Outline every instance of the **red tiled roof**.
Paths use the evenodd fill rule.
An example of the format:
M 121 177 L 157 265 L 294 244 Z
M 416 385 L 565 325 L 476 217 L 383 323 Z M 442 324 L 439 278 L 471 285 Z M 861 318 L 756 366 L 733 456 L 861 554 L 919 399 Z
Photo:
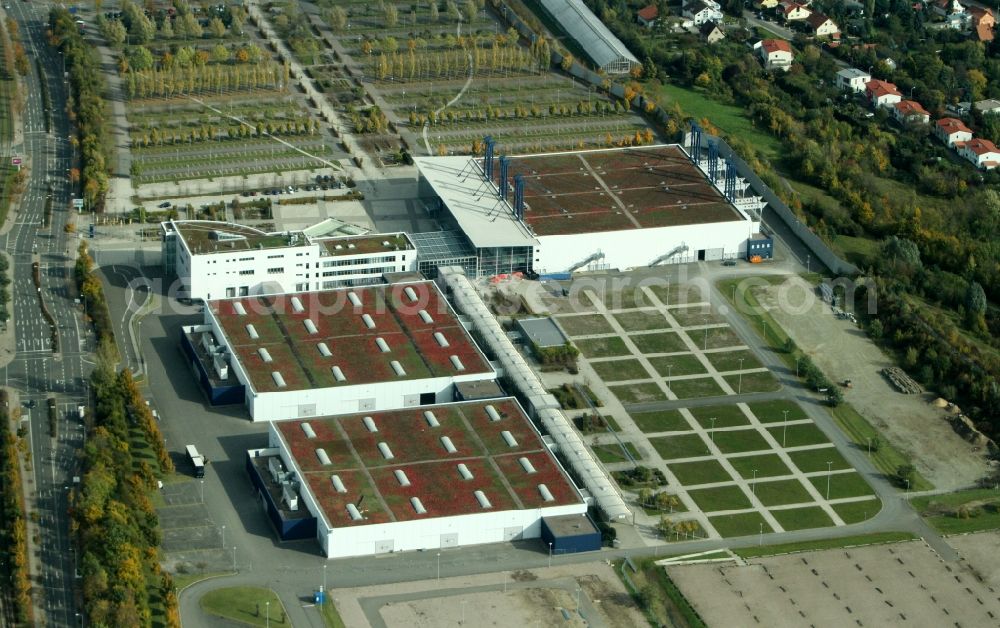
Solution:
M 770 54 L 781 51 L 791 53 L 792 51 L 790 44 L 786 40 L 772 39 L 766 39 L 761 42 L 761 45 L 765 52 L 770 55 Z
M 988 25 L 983 23 L 979 23 L 976 27 L 977 40 L 985 42 L 994 40 L 994 36 L 992 28 Z
M 960 120 L 955 118 L 948 117 L 942 118 L 936 121 L 936 126 L 948 135 L 958 132 L 962 132 L 971 133 L 971 130 Z
M 836 27 L 836 24 L 832 22 L 829 17 L 819 12 L 815 12 L 810 14 L 807 18 L 807 22 L 814 28 L 812 29 L 817 29 L 829 21 Z
M 891 95 L 902 96 L 895 85 L 895 84 L 877 79 L 874 79 L 865 84 L 866 90 L 869 95 L 876 98 L 886 95 Z
M 965 143 L 965 147 L 966 147 L 977 155 L 982 155 L 988 153 L 995 153 L 1000 152 L 993 142 L 986 139 L 976 138 Z
M 656 5 L 650 5 L 642 9 L 637 12 L 638 17 L 639 17 L 646 21 L 650 21 L 655 20 L 658 16 L 658 9 Z
M 798 9 L 803 9 L 809 11 L 808 7 L 804 5 L 793 2 L 782 3 L 782 10 L 783 14 L 787 15 L 793 12 Z
M 895 108 L 904 116 L 915 115 L 930 115 L 918 102 L 910 100 L 905 100 L 895 104 Z

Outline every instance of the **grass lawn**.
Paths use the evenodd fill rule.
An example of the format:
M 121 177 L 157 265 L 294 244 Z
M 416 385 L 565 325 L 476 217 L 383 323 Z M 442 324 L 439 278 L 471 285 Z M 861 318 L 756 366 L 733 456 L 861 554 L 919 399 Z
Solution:
M 654 357 L 649 359 L 651 364 L 661 377 L 667 378 L 669 373 L 670 377 L 699 374 L 707 373 L 706 369 L 700 361 L 692 354 L 677 354 L 679 355 Z
M 732 478 L 719 462 L 712 460 L 706 460 L 697 462 L 669 464 L 668 466 L 681 484 L 688 486 L 718 482 L 731 481 Z
M 687 307 L 682 307 L 672 308 L 670 311 L 671 316 L 683 327 L 718 324 L 725 322 L 725 319 L 712 310 L 710 305 L 706 303 L 703 305 L 694 305 Z
M 725 379 L 737 394 L 746 394 L 751 393 L 777 391 L 780 387 L 779 382 L 767 371 L 724 376 Z
M 741 366 L 740 360 L 742 359 L 742 370 L 750 369 L 762 367 L 761 363 L 751 351 L 744 349 L 718 353 L 709 353 L 705 354 L 710 363 L 720 372 L 733 371 L 740 370 Z
M 710 296 L 707 289 L 700 285 L 691 283 L 678 285 L 675 281 L 666 285 L 658 284 L 646 286 L 660 301 L 664 305 L 670 307 L 684 307 L 696 304 L 708 303 Z
M 674 436 L 656 437 L 648 440 L 664 460 L 668 460 L 701 456 L 706 456 L 710 454 L 708 447 L 698 434 L 686 434 Z
M 768 133 L 755 128 L 743 108 L 721 103 L 708 97 L 698 90 L 685 88 L 677 85 L 666 84 L 661 87 L 660 93 L 663 103 L 677 102 L 685 112 L 697 119 L 705 117 L 724 134 L 742 138 L 756 146 L 771 162 L 778 163 L 783 152 L 781 142 Z
M 664 316 L 658 310 L 636 310 L 617 313 L 613 315 L 618 322 L 627 332 L 669 329 L 670 326 Z
M 629 460 L 624 454 L 620 445 L 617 442 L 612 444 L 605 444 L 592 446 L 594 453 L 599 460 L 604 463 L 609 463 L 628 462 Z M 633 460 L 641 460 L 642 457 L 631 442 L 624 442 L 625 448 L 631 456 Z
M 828 467 L 827 462 L 829 461 L 833 463 L 831 470 L 837 470 L 851 468 L 851 466 L 836 449 L 835 447 L 828 447 L 826 448 L 814 449 L 788 452 L 788 455 L 796 466 L 803 472 L 807 473 L 814 472 L 827 471 Z M 777 437 L 780 443 L 780 433 Z
M 743 536 L 760 533 L 762 523 L 764 533 L 769 533 L 773 531 L 771 527 L 760 513 L 756 512 L 719 516 L 709 518 L 710 522 L 723 537 L 734 537 Z
M 807 423 L 767 428 L 768 430 L 778 443 L 784 447 L 796 447 L 800 446 L 824 444 L 829 443 L 829 441 L 824 433 L 813 423 Z
M 749 420 L 739 407 L 734 404 L 729 405 L 715 406 L 693 407 L 689 409 L 690 413 L 694 416 L 701 426 L 710 429 L 714 426 L 715 428 L 734 427 L 749 424 Z M 715 418 L 714 422 L 710 419 Z
M 285 615 L 283 607 L 277 595 L 271 589 L 249 586 L 240 586 L 212 590 L 203 595 L 200 600 L 201 609 L 210 614 L 242 623 L 255 626 L 265 626 L 268 621 L 268 615 L 266 611 L 266 602 L 270 601 L 269 610 L 269 624 L 274 625 L 287 625 L 287 619 L 280 621 Z
M 772 545 L 760 547 L 750 547 L 734 549 L 734 553 L 744 558 L 750 558 L 800 552 L 818 551 L 830 549 L 842 548 L 909 541 L 915 538 L 912 534 L 905 532 L 883 532 L 869 534 L 827 539 Z
M 679 399 L 685 399 L 714 396 L 720 396 L 724 394 L 720 386 L 710 377 L 699 378 L 683 380 L 674 380 L 669 383 L 669 387 Z
M 868 500 L 853 502 L 849 502 L 830 505 L 846 524 L 851 524 L 861 522 L 871 518 L 880 512 L 882 505 L 881 501 L 876 497 Z
M 750 508 L 750 500 L 739 487 L 733 486 L 718 487 L 689 491 L 689 495 L 694 501 L 702 512 L 709 512 Z
M 765 506 L 775 506 L 806 502 L 813 503 L 813 499 L 802 484 L 797 479 L 762 482 L 758 480 L 754 490 L 757 497 Z
M 606 382 L 633 380 L 647 380 L 653 377 L 639 361 L 635 359 L 623 359 L 590 363 L 590 365 L 601 379 Z
M 346 628 L 346 625 L 340 616 L 333 601 L 328 596 L 325 602 L 320 609 L 320 613 L 327 628 Z
M 785 343 L 789 337 L 769 313 L 760 304 L 753 292 L 753 287 L 740 286 L 741 282 L 751 279 L 758 281 L 762 284 L 767 283 L 767 278 L 761 277 L 746 278 L 741 277 L 732 279 L 723 280 L 717 283 L 717 287 L 723 295 L 743 317 L 758 336 L 762 336 L 765 344 L 791 369 L 795 369 L 795 358 L 792 354 L 785 351 Z M 765 323 L 767 333 L 762 335 Z
M 602 289 L 598 291 L 587 289 L 583 292 L 592 294 L 600 301 L 604 303 L 605 307 L 612 310 L 634 309 L 653 306 L 652 302 L 638 285 L 627 285 L 617 290 L 610 290 Z
M 573 342 L 577 347 L 583 356 L 587 358 L 596 358 L 625 356 L 631 354 L 623 341 L 620 337 L 613 337 L 582 339 Z
M 782 422 L 786 419 L 783 411 L 787 411 L 787 421 L 806 419 L 807 417 L 803 409 L 795 402 L 783 400 L 772 400 L 774 401 L 757 402 L 748 404 L 749 408 L 761 423 Z
M 569 337 L 597 334 L 609 334 L 614 332 L 610 324 L 602 314 L 584 314 L 582 315 L 560 316 L 555 319 Z
M 776 510 L 771 510 L 770 513 L 786 531 L 834 526 L 834 522 L 826 512 L 821 508 L 817 506 L 801 508 Z
M 655 333 L 630 334 L 629 337 L 643 355 L 659 353 L 673 353 L 687 351 L 688 349 L 684 342 L 678 334 L 674 332 L 659 332 Z
M 641 383 L 618 386 L 609 386 L 609 390 L 624 404 L 633 404 L 657 401 L 661 401 L 667 399 L 666 395 L 655 383 Z
M 200 581 L 214 577 L 233 575 L 232 572 L 199 572 L 197 573 L 177 573 L 173 575 L 173 583 L 178 592 L 184 588 Z
M 639 591 L 646 592 L 647 599 L 645 615 L 650 625 L 674 625 L 677 621 L 692 628 L 705 628 L 703 621 L 668 575 L 665 569 L 655 564 L 654 558 L 633 560 L 638 570 L 633 573 L 626 565 L 625 570 L 629 577 L 629 582 L 623 581 L 623 586 L 630 592 L 633 585 Z M 617 561 L 614 566 L 615 573 L 621 577 L 623 561 Z
M 867 451 L 868 439 L 878 437 L 880 433 L 849 404 L 841 403 L 836 407 L 828 409 L 831 415 L 841 429 L 854 443 L 858 447 Z M 894 475 L 899 466 L 910 463 L 909 458 L 904 455 L 888 443 L 886 438 L 881 437 L 882 446 L 877 450 L 872 452 L 871 459 L 876 468 L 888 477 Z M 920 491 L 933 489 L 933 485 L 917 472 L 912 478 L 910 490 Z
M 830 484 L 830 499 L 836 499 L 874 495 L 874 492 L 861 475 L 856 473 L 829 474 Z M 827 476 L 825 473 L 822 475 L 808 478 L 822 496 L 826 496 Z
M 753 470 L 757 470 L 756 476 L 759 478 L 788 475 L 792 473 L 777 454 L 757 454 L 759 455 L 743 456 L 727 458 L 729 462 L 743 478 L 748 479 L 753 477 Z
M 714 443 L 722 452 L 727 454 L 754 451 L 772 450 L 764 438 L 757 429 L 753 428 L 738 430 L 714 431 Z
M 687 431 L 691 429 L 689 423 L 678 410 L 667 410 L 662 411 L 635 413 L 630 416 L 642 432 L 646 433 L 673 431 Z
M 833 238 L 832 243 L 834 250 L 838 252 L 848 261 L 854 264 L 860 268 L 865 268 L 871 265 L 877 255 L 879 247 L 879 241 L 867 238 L 842 235 L 838 235 Z
M 732 331 L 729 326 L 722 327 L 708 328 L 701 330 L 694 330 L 687 333 L 693 342 L 702 349 L 715 349 L 727 347 L 744 346 L 744 342 Z
M 913 505 L 929 524 L 943 534 L 953 534 L 1000 528 L 1000 492 L 992 489 L 976 489 L 946 494 L 917 498 L 911 501 Z M 963 516 L 958 516 L 961 508 Z

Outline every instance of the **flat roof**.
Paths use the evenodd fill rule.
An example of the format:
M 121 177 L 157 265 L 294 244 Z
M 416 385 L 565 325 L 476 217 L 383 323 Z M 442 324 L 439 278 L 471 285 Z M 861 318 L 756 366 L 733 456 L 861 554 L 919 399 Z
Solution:
M 332 256 L 366 254 L 382 251 L 388 252 L 414 249 L 414 245 L 406 235 L 400 232 L 393 234 L 374 234 L 363 236 L 349 236 L 325 238 L 314 241 L 323 245 L 327 254 Z
M 599 533 L 598 529 L 586 514 L 582 513 L 581 514 L 553 516 L 549 517 L 543 517 L 544 522 L 555 537 L 572 537 L 587 534 Z
M 223 222 L 195 220 L 172 221 L 168 222 L 184 240 L 193 255 L 244 250 L 296 247 L 318 244 L 323 246 L 326 254 L 331 256 L 365 254 L 381 251 L 413 250 L 415 246 L 404 233 L 373 234 L 344 232 L 360 229 L 342 222 L 328 219 L 302 231 L 267 232 L 245 225 Z
M 231 352 L 247 372 L 256 393 L 290 391 L 438 377 L 490 373 L 492 369 L 434 283 L 425 281 L 367 287 L 210 301 L 207 306 L 219 322 Z M 274 373 L 280 373 L 284 387 L 275 382 Z
M 513 397 L 481 402 L 465 402 L 385 412 L 366 413 L 300 420 L 277 421 L 273 424 L 300 475 L 333 528 L 499 511 L 530 509 L 581 503 L 582 499 L 557 461 L 544 445 L 538 432 Z M 364 518 L 352 519 L 347 504 L 354 504 Z M 481 490 L 489 505 L 482 505 L 474 492 Z M 418 512 L 410 498 L 417 498 L 425 512 Z M 443 443 L 447 440 L 454 450 L 451 454 Z M 425 413 L 431 413 L 435 426 Z M 549 495 L 538 487 L 543 484 Z
M 536 318 L 517 319 L 516 323 L 522 332 L 537 346 L 543 348 L 562 346 L 568 342 L 562 332 L 549 317 L 540 317 Z
M 651 146 L 515 156 L 509 158 L 508 176 L 511 187 L 515 174 L 523 175 L 525 187 L 525 221 L 536 236 L 562 235 L 738 221 L 747 220 L 709 181 L 678 145 Z M 481 175 L 481 160 L 468 157 L 425 157 L 416 159 L 421 171 L 428 179 L 475 246 L 482 247 L 481 241 L 490 241 L 492 246 L 515 246 L 513 236 L 518 225 L 507 202 L 495 210 L 497 180 L 485 185 Z M 456 196 L 456 189 L 494 190 L 478 206 Z M 488 219 L 481 209 L 483 202 L 490 208 Z M 460 173 L 465 182 L 460 185 L 454 180 Z M 499 177 L 499 168 L 494 166 L 495 177 Z

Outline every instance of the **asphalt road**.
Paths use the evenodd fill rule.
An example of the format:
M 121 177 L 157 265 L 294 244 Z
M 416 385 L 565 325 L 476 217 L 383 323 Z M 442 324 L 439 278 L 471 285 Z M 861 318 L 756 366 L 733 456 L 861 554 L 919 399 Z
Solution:
M 17 20 L 32 71 L 25 77 L 27 97 L 24 119 L 24 145 L 13 149 L 31 169 L 26 191 L 18 205 L 12 230 L 0 238 L 0 245 L 13 256 L 13 312 L 17 352 L 12 362 L 0 371 L 3 384 L 19 390 L 22 401 L 35 400 L 37 408 L 25 410 L 23 424 L 28 428 L 33 462 L 27 498 L 39 514 L 40 553 L 37 559 L 40 571 L 41 592 L 35 596 L 37 625 L 62 626 L 78 625 L 73 591 L 75 566 L 68 535 L 67 494 L 74 473 L 75 451 L 83 442 L 83 427 L 77 419 L 77 406 L 86 402 L 87 349 L 86 334 L 70 292 L 71 264 L 70 250 L 76 247 L 76 240 L 63 231 L 71 198 L 67 175 L 72 155 L 68 139 L 72 130 L 64 114 L 66 91 L 61 74 L 62 61 L 57 51 L 50 49 L 45 39 L 46 8 L 29 3 L 11 1 L 8 15 Z M 52 352 L 50 326 L 41 316 L 39 293 L 57 322 L 60 353 Z M 47 81 L 53 111 L 51 133 L 46 133 L 39 80 Z M 56 438 L 49 435 L 46 399 L 55 397 L 58 411 Z M 54 209 L 50 228 L 42 228 L 45 200 L 51 192 Z M 37 292 L 32 280 L 32 262 L 41 264 L 41 289 Z M 36 58 L 48 71 L 43 78 L 36 74 Z

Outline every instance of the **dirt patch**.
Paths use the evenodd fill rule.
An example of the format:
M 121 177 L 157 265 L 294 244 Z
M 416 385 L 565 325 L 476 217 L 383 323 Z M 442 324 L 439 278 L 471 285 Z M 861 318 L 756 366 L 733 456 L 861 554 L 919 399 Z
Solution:
M 879 372 L 894 364 L 854 323 L 834 317 L 830 306 L 815 298 L 812 286 L 794 276 L 782 285 L 755 289 L 756 296 L 792 338 L 833 381 L 852 379 L 854 388 L 844 391 L 845 400 L 883 432 L 894 445 L 911 456 L 917 469 L 938 488 L 948 490 L 970 486 L 987 473 L 985 451 L 971 445 L 954 432 L 947 419 L 947 412 L 934 406 L 930 395 L 905 395 L 898 392 Z

